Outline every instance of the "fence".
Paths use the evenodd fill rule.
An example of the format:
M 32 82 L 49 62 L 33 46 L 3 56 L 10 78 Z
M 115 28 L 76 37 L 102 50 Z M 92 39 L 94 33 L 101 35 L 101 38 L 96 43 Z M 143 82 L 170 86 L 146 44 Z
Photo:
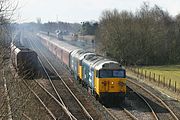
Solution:
M 138 67 L 128 67 L 127 69 L 131 70 L 132 72 L 136 74 L 138 78 L 151 81 L 152 82 L 154 82 L 158 84 L 158 86 L 165 87 L 172 91 L 176 92 L 180 92 L 180 88 L 177 88 L 177 81 L 172 81 L 171 77 L 170 79 L 168 79 L 164 76 L 160 75 L 150 71 L 148 71 Z

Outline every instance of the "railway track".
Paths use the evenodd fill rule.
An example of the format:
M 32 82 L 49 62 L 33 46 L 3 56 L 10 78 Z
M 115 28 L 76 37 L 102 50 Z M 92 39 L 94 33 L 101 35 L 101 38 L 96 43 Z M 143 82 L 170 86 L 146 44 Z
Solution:
M 36 80 L 31 81 L 27 81 L 23 80 L 24 83 L 27 87 L 33 94 L 38 100 L 46 110 L 48 114 L 49 114 L 51 118 L 55 120 L 58 119 L 63 119 L 61 118 L 66 119 L 77 120 L 76 117 L 73 116 L 69 111 L 62 100 L 62 99 L 58 93 L 54 85 L 53 84 L 49 75 L 42 63 L 42 61 L 38 58 L 41 65 L 48 78 L 48 79 L 50 82 L 52 86 L 51 90 L 48 89 L 42 84 L 38 81 Z M 41 96 L 43 95 L 38 95 L 37 92 L 39 91 L 33 90 L 34 86 L 39 87 L 40 87 L 40 89 L 47 95 Z M 44 96 L 49 96 L 46 98 L 50 98 L 52 99 L 47 101 L 50 102 L 48 103 L 44 100 Z M 50 105 L 48 104 L 51 103 L 52 105 Z M 32 86 L 33 83 L 33 87 L 29 87 Z M 55 107 L 53 109 L 52 106 Z M 48 105 L 50 106 L 49 108 Z M 53 105 L 54 104 L 55 104 L 54 106 Z M 49 92 L 50 91 L 52 92 Z
M 128 95 L 127 96 L 126 105 L 130 104 L 129 105 L 133 107 L 130 109 L 133 109 L 129 111 L 132 115 L 133 113 L 135 117 L 136 116 L 137 119 L 145 119 L 152 120 L 150 119 L 154 120 L 158 120 L 158 119 L 157 115 L 156 115 L 154 110 L 147 100 L 140 94 L 132 89 L 128 86 L 127 87 L 127 94 L 130 94 Z M 128 110 L 128 107 L 127 108 Z
M 129 119 L 133 119 L 135 120 L 140 119 L 142 118 L 149 119 L 149 118 L 153 120 L 155 119 L 157 120 L 157 117 L 154 113 L 154 112 L 150 106 L 145 100 L 146 99 L 144 99 L 139 95 L 138 94 L 136 95 L 140 97 L 139 98 L 143 100 L 143 102 L 149 107 L 146 109 L 149 109 L 149 113 L 144 114 L 141 112 L 136 113 L 138 112 L 135 113 L 138 114 L 139 114 L 139 118 L 138 117 L 134 117 L 136 116 L 132 114 L 134 113 L 129 112 L 127 109 L 123 108 L 105 108 L 106 111 L 110 114 L 112 118 L 117 119 L 125 119 L 123 118 Z M 62 65 L 66 70 L 68 72 L 70 71 L 68 70 Z
M 29 41 L 30 45 L 35 49 L 33 50 L 39 51 L 39 52 L 41 55 L 45 60 L 46 64 L 48 64 L 51 68 L 56 74 L 59 78 L 61 80 L 52 80 L 50 75 L 48 73 L 46 69 L 43 65 L 44 60 L 43 62 L 40 60 L 43 67 L 44 71 L 46 71 L 46 74 L 49 80 L 51 85 L 56 93 L 57 94 L 58 92 L 58 95 L 57 95 L 62 105 L 66 107 L 74 117 L 74 119 L 93 119 L 86 109 L 76 97 L 65 82 L 61 76 L 57 71 L 55 68 L 46 57 L 36 45 L 36 44 L 31 41 Z
M 111 116 L 114 120 L 123 120 L 121 119 L 130 120 L 138 120 L 136 117 L 127 110 L 124 108 L 108 108 L 104 107 L 105 109 Z
M 136 112 L 136 114 L 138 114 L 137 118 L 135 114 L 134 116 L 133 113 L 132 113 L 125 108 L 106 108 L 104 107 L 106 111 L 110 114 L 112 118 L 116 119 L 120 119 L 124 118 L 129 119 L 133 119 L 135 120 L 143 118 L 145 119 L 149 119 L 156 120 L 158 119 L 155 113 L 151 107 L 145 99 L 139 94 L 135 92 L 133 93 L 137 95 L 136 96 L 140 97 L 138 98 L 140 99 L 144 102 L 145 106 L 147 106 L 146 110 L 147 108 L 149 111 L 150 112 L 143 114 L 145 113 L 140 112 Z M 62 67 L 64 67 L 64 70 L 65 68 L 67 72 L 69 72 L 69 70 L 67 70 L 62 64 Z
M 128 94 L 131 94 L 131 97 L 127 96 L 127 100 L 126 99 L 125 105 L 120 106 L 122 107 L 116 108 L 108 108 L 104 107 L 106 111 L 108 111 L 109 114 L 116 120 L 120 120 L 124 119 L 131 120 L 138 120 L 143 119 L 154 120 L 158 120 L 158 118 L 154 111 L 150 105 L 143 96 L 134 91 L 128 87 L 127 86 L 128 90 Z M 133 100 L 128 100 L 129 98 L 133 98 Z M 132 102 L 132 104 L 128 102 L 127 101 L 130 101 Z M 135 104 L 139 104 L 139 106 L 137 105 L 133 105 Z
M 107 112 L 111 115 L 112 118 L 117 119 L 135 119 L 133 120 L 142 119 L 154 119 L 152 120 L 157 119 L 155 120 L 160 119 L 166 118 L 164 119 L 170 119 L 175 118 L 176 120 L 176 117 L 166 117 L 166 114 L 165 116 L 161 113 L 157 113 L 157 109 L 151 104 L 150 105 L 149 99 L 148 101 L 146 97 L 142 97 L 144 96 L 145 96 L 145 95 L 134 92 L 134 95 L 135 93 L 137 97 L 138 96 L 141 101 L 143 101 L 146 106 L 148 106 L 148 112 L 147 112 L 143 114 L 142 111 L 138 113 L 139 112 L 134 112 L 133 110 L 129 110 L 125 108 L 105 108 Z M 63 79 L 68 77 L 69 80 L 71 78 L 66 74 L 67 75 L 63 75 L 63 71 L 62 73 L 57 72 L 56 68 L 54 68 L 54 66 L 52 64 L 49 64 L 51 62 L 46 58 L 45 63 L 47 63 L 49 67 L 47 68 L 51 67 L 51 71 L 54 71 L 57 75 L 59 78 Z M 40 50 L 39 48 L 38 50 L 42 56 L 43 57 L 45 58 L 45 54 L 44 56 L 43 54 Z M 55 85 L 55 86 L 59 83 L 57 82 L 58 81 L 52 80 Z M 61 89 L 61 91 L 64 91 L 66 89 Z M 62 85 L 58 85 L 58 87 L 57 88 L 61 86 Z M 65 68 L 67 68 L 63 66 L 63 65 L 61 66 Z M 33 43 L 30 44 L 34 44 L 35 47 L 35 44 Z M 67 69 L 65 70 L 69 72 Z M 69 105 L 67 108 L 69 109 Z M 36 43 L 37 45 L 37 40 Z M 49 77 L 51 77 L 50 75 Z M 58 91 L 60 91 L 59 89 Z M 149 117 L 146 117 L 147 116 Z
M 145 108 L 149 110 L 149 112 L 144 114 L 144 113 L 136 111 L 135 113 L 133 113 L 132 113 L 125 108 L 105 108 L 106 111 L 110 114 L 112 118 L 117 119 L 125 119 L 123 118 L 129 119 L 133 119 L 135 120 L 143 118 L 146 119 L 150 119 L 155 120 L 153 119 L 157 120 L 157 117 L 155 113 L 151 107 L 145 99 L 143 99 L 143 97 L 137 93 L 136 93 L 139 98 L 142 99 L 143 103 L 144 101 L 145 106 L 148 106 L 148 108 Z M 62 65 L 66 70 L 67 71 L 69 72 L 66 68 Z M 133 114 L 137 114 L 135 115 Z M 138 117 L 137 115 L 138 114 Z
M 138 94 L 141 94 L 141 96 L 145 96 L 144 98 L 151 107 L 156 115 L 157 117 L 157 119 L 164 120 L 170 120 L 174 119 L 175 120 L 179 120 L 177 116 L 175 114 L 169 107 L 161 98 L 154 94 L 150 91 L 141 85 L 137 83 L 132 80 L 128 79 L 127 82 L 128 86 L 135 91 L 137 91 Z
M 36 86 L 37 89 L 37 86 L 40 86 L 38 83 L 38 85 L 33 84 L 33 87 L 29 87 L 31 86 L 30 83 L 26 82 L 28 81 L 23 80 L 23 82 L 32 93 L 37 99 L 45 109 L 49 115 L 51 119 L 58 120 L 56 119 L 61 119 L 63 116 L 63 119 L 72 119 L 73 116 L 72 115 L 68 113 L 67 109 L 61 105 L 61 104 L 51 93 L 46 90 L 41 86 L 41 88 L 44 92 L 41 91 L 41 95 L 37 94 L 37 92 L 38 91 L 34 90 L 34 86 Z M 45 96 L 49 96 L 47 98 L 49 99 L 45 99 Z M 47 104 L 50 103 L 51 103 L 51 105 Z M 55 107 L 55 106 L 59 106 L 60 107 Z M 54 107 L 56 108 L 58 109 L 54 109 Z

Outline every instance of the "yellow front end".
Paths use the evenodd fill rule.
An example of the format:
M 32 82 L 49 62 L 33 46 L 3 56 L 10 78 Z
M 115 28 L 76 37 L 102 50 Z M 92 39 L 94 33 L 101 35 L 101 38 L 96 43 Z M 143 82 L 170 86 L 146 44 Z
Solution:
M 124 100 L 125 100 L 126 90 L 126 82 L 127 78 L 112 78 L 114 77 L 108 78 L 103 78 L 95 77 L 94 80 L 94 88 L 95 92 L 97 95 L 100 102 L 105 105 L 118 105 L 123 104 Z
M 100 95 L 100 93 L 121 93 L 126 94 L 126 78 L 99 78 L 95 77 L 94 86 L 95 84 L 95 90 L 98 95 Z

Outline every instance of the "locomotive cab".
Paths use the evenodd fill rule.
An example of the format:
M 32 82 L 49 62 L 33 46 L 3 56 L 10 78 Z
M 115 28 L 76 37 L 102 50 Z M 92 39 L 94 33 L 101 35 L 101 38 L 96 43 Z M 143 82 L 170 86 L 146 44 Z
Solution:
M 102 63 L 96 65 L 95 70 L 95 78 L 94 83 L 96 94 L 97 94 L 100 101 L 105 104 L 109 104 L 114 105 L 121 104 L 124 100 L 126 92 L 126 74 L 125 69 L 124 69 L 117 63 L 113 61 L 106 61 Z

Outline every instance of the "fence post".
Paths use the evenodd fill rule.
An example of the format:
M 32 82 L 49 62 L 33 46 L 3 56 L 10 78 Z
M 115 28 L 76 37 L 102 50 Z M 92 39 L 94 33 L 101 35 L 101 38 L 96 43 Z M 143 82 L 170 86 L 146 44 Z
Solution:
M 143 69 L 141 69 L 141 77 L 139 78 L 143 78 Z
M 175 93 L 176 91 L 176 80 L 175 82 Z
M 163 85 L 165 88 L 165 77 L 163 77 Z
M 160 83 L 160 76 L 159 74 L 158 81 L 158 87 Z
M 154 72 L 153 76 L 154 82 L 155 80 L 155 74 Z
M 145 78 L 146 80 L 146 75 L 147 71 L 145 69 Z
M 151 81 L 151 71 L 149 74 L 149 81 Z
M 171 79 L 169 79 L 169 89 L 171 86 Z

